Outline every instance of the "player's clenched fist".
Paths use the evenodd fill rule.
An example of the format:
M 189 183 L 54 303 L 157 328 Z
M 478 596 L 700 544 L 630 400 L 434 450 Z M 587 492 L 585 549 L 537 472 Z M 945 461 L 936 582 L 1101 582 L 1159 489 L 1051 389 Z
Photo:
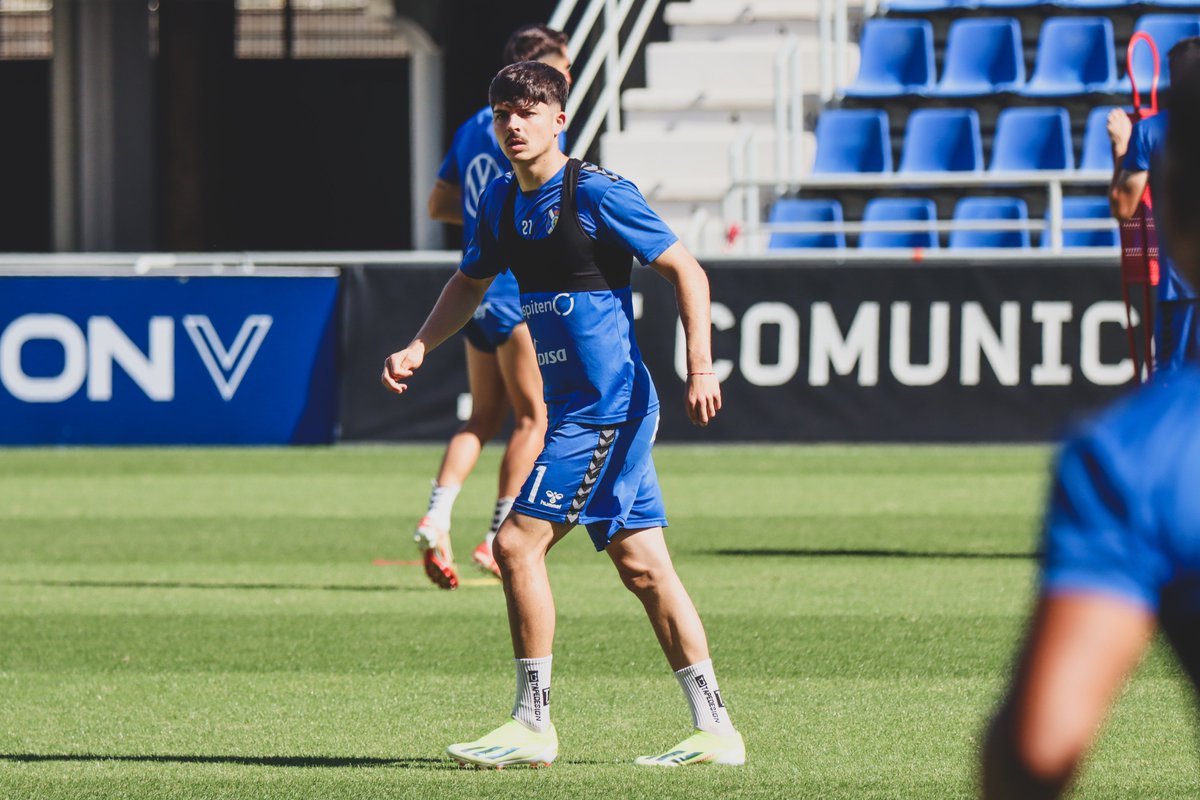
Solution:
M 381 381 L 386 388 L 398 394 L 403 393 L 407 388 L 407 384 L 400 382 L 412 376 L 415 370 L 422 365 L 424 354 L 424 346 L 418 342 L 401 351 L 392 354 L 386 359 Z

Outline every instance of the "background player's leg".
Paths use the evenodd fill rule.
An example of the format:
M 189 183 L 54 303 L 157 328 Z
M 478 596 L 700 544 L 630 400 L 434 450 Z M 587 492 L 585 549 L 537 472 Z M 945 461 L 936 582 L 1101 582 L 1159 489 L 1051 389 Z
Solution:
M 418 524 L 414 538 L 423 552 L 427 575 L 437 586 L 453 590 L 458 584 L 449 537 L 453 505 L 463 483 L 477 462 L 482 446 L 498 433 L 507 409 L 507 399 L 496 356 L 479 350 L 468 342 L 466 346 L 469 385 L 472 397 L 472 413 L 468 420 L 449 441 L 431 493 L 428 509 Z
M 1152 612 L 1121 598 L 1101 594 L 1055 595 L 1041 600 L 1008 697 L 989 732 L 985 746 L 983 773 L 983 795 L 987 799 L 1009 798 L 1027 800 L 1057 797 L 1064 791 L 1089 746 L 1115 694 L 1144 651 L 1155 624 Z
M 472 398 L 472 411 L 470 417 L 449 441 L 437 478 L 438 485 L 461 485 L 467 478 L 477 462 L 482 446 L 499 432 L 507 412 L 507 396 L 496 354 L 480 351 L 469 343 L 465 343 L 469 387 Z
M 526 324 L 514 327 L 510 338 L 497 350 L 497 359 L 509 403 L 514 412 L 514 429 L 508 443 L 500 469 L 499 497 L 516 497 L 543 445 L 547 421 L 540 374 L 532 339 Z
M 671 561 L 661 527 L 638 530 L 624 530 L 613 537 L 606 550 L 626 586 L 642 603 L 670 665 L 676 671 L 709 658 L 707 640 L 701 620 Z
M 497 360 L 509 404 L 513 408 L 514 426 L 500 466 L 497 497 L 491 526 L 484 541 L 475 548 L 472 558 L 479 567 L 500 577 L 500 569 L 492 553 L 492 544 L 534 462 L 543 445 L 546 431 L 546 410 L 542 394 L 542 384 L 532 340 L 525 323 L 514 328 L 508 340 L 497 349 Z

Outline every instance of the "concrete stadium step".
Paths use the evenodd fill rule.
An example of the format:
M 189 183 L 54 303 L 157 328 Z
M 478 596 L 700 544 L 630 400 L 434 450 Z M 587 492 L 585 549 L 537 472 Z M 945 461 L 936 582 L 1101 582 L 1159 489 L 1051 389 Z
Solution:
M 601 161 L 607 168 L 632 180 L 648 197 L 681 202 L 719 201 L 725 197 L 733 181 L 731 150 L 744 134 L 744 129 L 732 127 L 712 128 L 706 127 L 684 128 L 665 133 L 653 131 L 626 131 L 604 134 L 601 139 Z M 775 137 L 773 132 L 757 131 L 756 138 L 757 177 L 773 178 L 775 166 Z M 798 174 L 808 174 L 816 143 L 807 133 L 804 144 L 805 162 Z
M 664 19 L 671 28 L 670 37 L 675 41 L 717 41 L 734 37 L 796 35 L 803 37 L 817 37 L 819 29 L 820 0 L 692 0 L 692 2 L 675 2 L 667 4 L 664 10 Z M 862 18 L 862 6 L 850 6 L 848 10 L 852 21 Z
M 648 89 L 689 90 L 708 93 L 737 91 L 760 92 L 763 87 L 775 87 L 776 59 L 786 41 L 782 39 L 755 39 L 751 38 L 709 42 L 659 42 L 648 45 L 646 51 L 646 72 Z M 820 54 L 816 44 L 801 44 L 800 51 L 801 92 L 812 93 L 819 91 Z M 859 55 L 857 44 L 847 48 L 846 75 L 857 75 Z
M 678 124 L 693 126 L 706 125 L 728 125 L 742 123 L 768 128 L 774 124 L 775 110 L 775 91 L 769 87 L 747 87 L 742 89 L 721 89 L 707 90 L 685 89 L 629 89 L 622 94 L 623 122 L 628 130 L 668 129 Z M 820 104 L 816 93 L 804 95 L 805 127 L 812 129 Z

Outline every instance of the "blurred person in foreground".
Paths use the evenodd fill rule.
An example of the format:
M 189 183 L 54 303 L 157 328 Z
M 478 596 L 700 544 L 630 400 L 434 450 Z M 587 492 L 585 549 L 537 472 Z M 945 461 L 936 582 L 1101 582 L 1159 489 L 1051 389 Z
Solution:
M 1141 658 L 1156 628 L 1161 628 L 1194 686 L 1200 686 L 1200 454 L 1200 367 L 1188 363 L 1172 373 L 1171 381 L 1153 382 L 1118 402 L 1070 440 L 1060 454 L 1045 521 L 1039 597 L 1011 687 L 987 735 L 983 767 L 984 798 L 1056 798 L 1068 788 L 1116 693 Z M 1156 177 L 1156 216 L 1184 280 L 1200 286 L 1200 114 L 1200 62 L 1172 67 L 1172 111 L 1159 158 L 1152 167 Z
M 549 711 L 555 612 L 545 561 L 548 551 L 576 525 L 584 525 L 596 549 L 607 553 L 626 587 L 640 600 L 690 707 L 695 732 L 671 749 L 636 761 L 645 766 L 674 767 L 703 763 L 738 765 L 746 761 L 742 738 L 732 725 L 716 679 L 702 622 L 672 563 L 662 532 L 668 521 L 651 454 L 659 419 L 659 399 L 636 342 L 630 284 L 633 258 L 652 267 L 674 285 L 686 342 L 687 374 L 685 408 L 693 424 L 706 426 L 721 408 L 721 396 L 711 359 L 709 288 L 705 272 L 630 182 L 595 166 L 566 157 L 557 138 L 564 126 L 568 84 L 561 72 L 538 62 L 523 62 L 502 69 L 489 87 L 494 129 L 515 171 L 491 183 L 483 196 L 473 239 L 461 264 L 410 345 L 388 357 L 380 380 L 398 394 L 428 353 L 464 324 L 497 273 L 511 268 L 520 286 L 522 310 L 535 341 L 549 415 L 546 443 L 494 543 L 506 597 L 516 672 L 516 698 L 510 720 L 477 741 L 450 745 L 448 755 L 463 764 L 499 768 L 515 764 L 546 765 L 558 756 L 558 738 Z M 616 687 L 623 665 L 610 665 Z
M 511 407 L 515 422 L 500 464 L 497 495 L 489 531 L 471 554 L 474 564 L 500 578 L 499 568 L 492 554 L 492 543 L 540 449 L 546 426 L 546 412 L 532 339 L 521 315 L 518 286 L 510 271 L 499 273 L 464 328 L 468 381 L 472 402 L 470 417 L 448 443 L 431 492 L 427 510 L 418 523 L 414 537 L 422 553 L 427 576 L 442 589 L 455 589 L 459 582 L 450 541 L 452 508 L 464 483 L 476 464 L 483 446 L 498 434 Z M 493 133 L 491 107 L 484 107 L 458 128 L 428 201 L 429 216 L 437 221 L 464 226 L 464 249 L 474 228 L 480 198 L 488 183 L 512 169 Z M 561 71 L 570 80 L 566 35 L 543 25 L 529 25 L 514 31 L 504 49 L 504 64 L 539 60 Z
M 1119 108 L 1109 113 L 1107 125 L 1113 149 L 1114 173 L 1109 192 L 1110 205 L 1115 218 L 1122 222 L 1131 219 L 1140 205 L 1146 186 L 1151 185 L 1153 199 L 1159 200 L 1160 183 L 1154 167 L 1165 144 L 1166 131 L 1172 112 L 1168 109 L 1133 124 L 1126 112 Z M 1176 267 L 1164 237 L 1159 235 L 1159 281 L 1156 293 L 1156 314 L 1153 334 L 1155 371 L 1167 373 L 1196 360 L 1200 353 L 1200 319 L 1197 315 L 1200 299 L 1190 278 L 1185 278 Z M 1170 73 L 1172 77 L 1200 61 L 1200 36 L 1181 39 L 1172 47 L 1167 56 Z M 1169 94 L 1169 108 L 1177 108 L 1177 93 L 1171 90 Z

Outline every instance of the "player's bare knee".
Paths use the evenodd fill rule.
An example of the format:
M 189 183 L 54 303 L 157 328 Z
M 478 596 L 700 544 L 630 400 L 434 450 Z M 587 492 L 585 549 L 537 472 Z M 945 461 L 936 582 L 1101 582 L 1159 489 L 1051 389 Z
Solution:
M 464 425 L 462 430 L 472 433 L 485 443 L 497 436 L 503 424 L 505 410 L 501 409 L 474 409 L 470 418 Z
M 641 562 L 624 562 L 617 565 L 618 571 L 622 581 L 627 588 L 636 595 L 640 596 L 657 592 L 663 583 L 664 576 L 661 571 Z

